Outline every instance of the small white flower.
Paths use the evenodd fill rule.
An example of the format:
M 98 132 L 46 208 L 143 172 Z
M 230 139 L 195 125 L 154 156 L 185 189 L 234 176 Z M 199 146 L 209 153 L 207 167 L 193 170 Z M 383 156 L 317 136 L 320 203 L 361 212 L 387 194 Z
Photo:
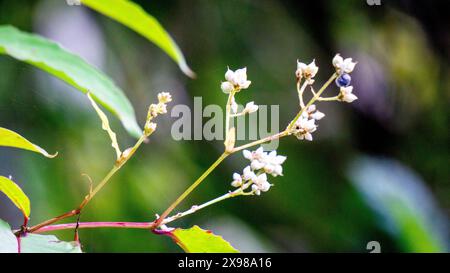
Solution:
M 265 164 L 266 163 L 264 163 L 259 160 L 253 160 L 252 162 L 251 160 L 251 165 L 250 165 L 253 170 L 258 170 L 264 168 Z
M 276 151 L 272 151 L 265 157 L 265 161 L 266 165 L 264 167 L 265 172 L 272 175 L 273 176 L 283 175 L 282 172 L 282 166 L 281 166 L 287 158 L 286 156 L 277 155 Z
M 244 157 L 249 160 L 251 161 L 255 159 L 257 160 L 261 159 L 264 155 L 264 152 L 262 147 L 259 147 L 258 149 L 252 152 L 247 150 L 244 150 L 243 153 Z
M 156 130 L 157 126 L 157 124 L 153 122 L 146 122 L 145 126 L 144 127 L 144 128 L 146 134 L 150 134 L 154 132 Z
M 170 93 L 166 92 L 162 92 L 157 95 L 159 103 L 160 103 L 164 104 L 172 101 L 172 97 L 171 97 Z
M 321 118 L 325 117 L 325 114 L 317 110 L 315 104 L 311 105 L 304 111 L 302 115 L 303 117 L 304 118 L 318 120 L 323 119 Z
M 279 155 L 274 151 L 267 153 L 263 151 L 262 146 L 253 152 L 246 150 L 243 151 L 243 156 L 251 161 L 250 167 L 254 170 L 258 170 L 263 169 L 265 173 L 270 174 L 274 176 L 282 175 L 282 168 L 281 164 L 283 164 L 287 157 Z
M 317 73 L 319 69 L 316 65 L 314 60 L 309 64 L 308 65 L 297 60 L 297 66 L 296 75 L 298 78 L 302 78 L 303 77 L 309 80 L 309 84 L 312 84 L 313 82 L 312 78 L 314 78 Z
M 256 195 L 260 195 L 261 194 L 261 190 L 260 192 L 258 185 L 254 184 L 252 186 L 252 190 Z
M 254 151 L 244 150 L 243 154 L 245 158 L 251 161 L 251 164 L 244 169 L 242 177 L 242 189 L 247 189 L 251 184 L 252 191 L 254 194 L 259 195 L 263 192 L 268 191 L 272 185 L 267 181 L 267 174 L 270 174 L 275 177 L 276 176 L 282 175 L 283 169 L 281 165 L 284 163 L 287 158 L 286 156 L 278 155 L 275 150 L 270 152 L 264 152 L 262 147 L 260 147 Z M 259 170 L 259 174 L 255 174 L 254 170 Z M 252 183 L 244 183 L 244 181 L 248 181 Z M 237 176 L 235 180 L 239 180 Z
M 260 195 L 261 193 L 262 192 L 266 192 L 270 189 L 271 185 L 267 180 L 267 175 L 264 173 L 259 175 L 258 176 L 252 187 L 253 192 L 257 195 Z
M 253 101 L 252 101 L 248 103 L 247 103 L 243 111 L 243 113 L 250 113 L 248 114 L 258 111 L 258 105 L 255 105 Z
M 301 140 L 305 139 L 309 141 L 313 141 L 312 132 L 313 132 L 317 129 L 317 125 L 315 123 L 315 119 L 309 119 L 302 117 L 296 122 L 296 132 L 294 132 L 294 134 L 297 138 Z
M 233 176 L 233 180 L 231 184 L 234 187 L 240 187 L 242 184 L 242 178 L 240 174 L 236 173 L 234 173 Z
M 341 54 L 336 54 L 332 62 L 334 67 L 335 67 L 338 74 L 347 73 L 351 73 L 354 69 L 357 63 L 352 61 L 352 58 L 348 58 L 344 59 L 339 55 Z
M 253 159 L 253 155 L 251 151 L 247 150 L 243 150 L 243 154 L 244 158 L 251 160 Z
M 233 90 L 239 91 L 242 89 L 246 89 L 250 86 L 251 82 L 251 81 L 247 80 L 247 69 L 245 68 L 238 69 L 235 71 L 233 71 L 228 68 L 227 72 L 225 74 L 225 79 L 234 87 L 231 90 L 229 85 L 224 85 L 224 83 L 222 83 L 221 88 L 222 86 L 222 90 L 226 90 L 230 92 Z
M 246 166 L 248 167 L 244 168 L 243 172 L 243 176 L 242 176 L 245 181 L 252 181 L 256 180 L 256 174 L 252 171 L 250 166 Z
M 311 118 L 316 119 L 314 120 L 319 120 L 323 118 L 324 116 L 325 118 L 325 114 L 319 111 L 317 111 L 311 114 Z
M 352 93 L 353 89 L 353 86 L 349 86 L 347 87 L 342 87 L 340 88 L 340 92 L 338 96 L 338 99 L 342 101 L 350 103 L 358 99 L 357 96 Z
M 226 81 L 221 83 L 221 88 L 223 92 L 228 94 L 229 93 L 232 91 L 233 91 L 234 87 L 230 82 Z

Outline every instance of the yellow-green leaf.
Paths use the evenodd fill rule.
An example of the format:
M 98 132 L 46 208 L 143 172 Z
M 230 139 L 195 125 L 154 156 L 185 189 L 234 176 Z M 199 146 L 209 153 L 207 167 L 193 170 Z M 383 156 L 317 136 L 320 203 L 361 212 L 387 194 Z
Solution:
M 22 212 L 26 218 L 29 218 L 30 212 L 30 202 L 28 198 L 19 186 L 11 180 L 10 179 L 3 176 L 0 176 L 0 191 L 4 193 Z
M 192 78 L 195 77 L 195 73 L 190 69 L 186 62 L 185 58 L 177 45 L 168 33 L 154 17 L 144 11 L 145 10 L 134 2 L 126 0 L 80 0 L 83 4 L 115 20 L 133 30 L 146 38 L 155 44 L 168 54 L 173 60 L 177 62 L 181 70 L 187 75 Z
M 104 113 L 98 106 L 92 98 L 89 92 L 87 95 L 92 105 L 100 118 L 102 122 L 102 129 L 106 131 L 108 134 L 111 140 L 112 144 L 111 144 L 113 148 L 114 148 L 116 153 L 117 159 L 119 159 L 122 153 L 119 147 L 119 146 L 115 132 L 110 128 L 109 122 L 107 117 Z
M 32 143 L 17 133 L 8 129 L 0 127 L 0 146 L 13 147 L 27 150 L 39 153 L 49 158 L 55 157 L 58 154 L 56 153 L 52 155 L 47 152 L 42 148 Z
M 226 241 L 220 236 L 214 234 L 210 231 L 204 230 L 197 226 L 194 226 L 188 229 L 175 229 L 168 234 L 185 252 L 190 253 L 238 253 L 239 251 L 233 247 Z

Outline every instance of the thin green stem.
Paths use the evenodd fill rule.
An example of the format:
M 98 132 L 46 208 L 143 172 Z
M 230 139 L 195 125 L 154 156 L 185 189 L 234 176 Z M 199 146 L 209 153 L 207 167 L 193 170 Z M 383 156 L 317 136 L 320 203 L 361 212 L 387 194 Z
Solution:
M 306 87 L 308 85 L 308 81 L 306 80 L 300 88 L 301 80 L 298 80 L 297 83 L 297 90 L 299 98 L 300 107 L 303 108 L 305 107 L 303 99 L 303 94 Z
M 338 96 L 334 96 L 332 97 L 320 97 L 316 100 L 319 101 L 334 101 L 338 100 Z
M 200 184 L 230 153 L 225 152 L 198 178 L 188 189 L 187 189 L 166 209 L 156 221 L 155 224 L 155 228 L 159 226 L 170 213 L 196 188 L 200 185 Z
M 228 134 L 230 127 L 230 120 L 231 104 L 233 99 L 236 92 L 235 90 L 234 90 L 230 92 L 229 95 L 226 106 L 226 118 L 225 135 L 225 139 L 228 139 Z
M 275 140 L 288 135 L 288 132 L 286 131 L 282 131 L 282 132 L 269 136 L 259 140 L 254 141 L 250 143 L 245 144 L 234 148 L 231 153 L 234 153 L 242 150 L 245 149 L 261 144 Z
M 135 145 L 126 152 L 123 153 L 121 157 L 107 174 L 97 186 L 87 195 L 76 209 L 70 211 L 56 217 L 52 218 L 34 226 L 27 229 L 27 232 L 35 232 L 40 229 L 46 226 L 50 225 L 66 218 L 71 217 L 80 213 L 81 211 L 92 199 L 110 180 L 114 175 L 132 156 L 144 141 L 147 136 L 143 135 L 138 140 Z
M 290 123 L 287 128 L 286 131 L 290 132 L 295 125 L 295 124 L 297 121 L 301 116 L 306 109 L 316 101 L 329 85 L 334 81 L 337 76 L 337 75 L 335 72 L 328 80 L 320 89 L 314 96 L 305 106 L 306 107 L 302 107 L 295 117 Z
M 242 189 L 240 188 L 236 190 L 223 195 L 204 203 L 200 205 L 195 205 L 190 208 L 190 209 L 183 212 L 178 213 L 173 216 L 167 218 L 163 220 L 161 224 L 167 224 L 183 217 L 194 213 L 202 209 L 219 202 L 224 200 L 244 194 Z

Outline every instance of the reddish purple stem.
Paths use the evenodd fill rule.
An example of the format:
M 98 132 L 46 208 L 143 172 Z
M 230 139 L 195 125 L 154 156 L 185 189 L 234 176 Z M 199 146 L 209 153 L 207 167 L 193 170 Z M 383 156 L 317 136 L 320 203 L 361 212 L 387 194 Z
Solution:
M 124 228 L 145 229 L 150 229 L 154 227 L 154 222 L 80 222 L 78 224 L 78 228 Z M 78 223 L 66 223 L 68 224 L 63 224 L 51 225 L 43 227 L 35 231 L 35 233 L 40 233 L 58 230 L 71 229 L 75 229 Z

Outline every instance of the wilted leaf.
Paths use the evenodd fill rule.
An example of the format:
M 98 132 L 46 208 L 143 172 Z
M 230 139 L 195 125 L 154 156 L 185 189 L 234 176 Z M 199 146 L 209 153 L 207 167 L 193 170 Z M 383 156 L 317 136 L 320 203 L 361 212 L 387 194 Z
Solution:
M 137 124 L 133 108 L 121 89 L 118 88 L 106 75 L 87 63 L 80 57 L 69 52 L 53 42 L 37 35 L 30 34 L 19 30 L 11 26 L 0 26 L 0 54 L 5 54 L 19 60 L 33 65 L 57 77 L 81 91 L 85 93 L 89 91 L 94 95 L 96 100 L 119 117 L 122 123 L 129 133 L 136 137 L 140 136 L 142 131 Z
M 22 212 L 26 218 L 29 218 L 30 212 L 30 203 L 29 199 L 18 185 L 11 180 L 3 176 L 0 176 L 0 191 L 4 193 Z
M 19 148 L 39 153 L 49 158 L 53 158 L 58 154 L 51 155 L 43 149 L 40 147 L 32 143 L 17 133 L 8 129 L 0 127 L 0 146 L 3 146 Z
M 0 253 L 17 253 L 18 251 L 18 244 L 17 240 L 10 227 L 7 223 L 0 219 Z
M 75 242 L 70 242 L 60 241 L 56 236 L 50 235 L 27 234 L 21 238 L 21 253 L 82 253 L 79 243 Z
M 226 241 L 220 236 L 214 234 L 210 231 L 204 230 L 197 226 L 193 226 L 192 228 L 188 229 L 181 229 L 177 228 L 167 234 L 187 253 L 238 253 L 239 251 L 234 248 Z
M 195 73 L 189 68 L 181 51 L 177 45 L 167 32 L 154 17 L 145 12 L 145 10 L 134 2 L 126 0 L 82 0 L 81 2 L 85 5 L 117 21 L 135 31 L 149 40 L 154 43 L 168 54 L 173 60 L 177 62 L 181 70 L 190 77 L 195 77 Z
M 106 131 L 108 134 L 111 140 L 112 144 L 111 144 L 113 148 L 114 148 L 116 153 L 117 159 L 119 159 L 121 155 L 121 151 L 118 144 L 116 135 L 112 130 L 110 127 L 109 122 L 107 117 L 104 113 L 98 106 L 92 98 L 89 92 L 87 95 L 92 105 L 100 118 L 102 122 L 102 129 Z

